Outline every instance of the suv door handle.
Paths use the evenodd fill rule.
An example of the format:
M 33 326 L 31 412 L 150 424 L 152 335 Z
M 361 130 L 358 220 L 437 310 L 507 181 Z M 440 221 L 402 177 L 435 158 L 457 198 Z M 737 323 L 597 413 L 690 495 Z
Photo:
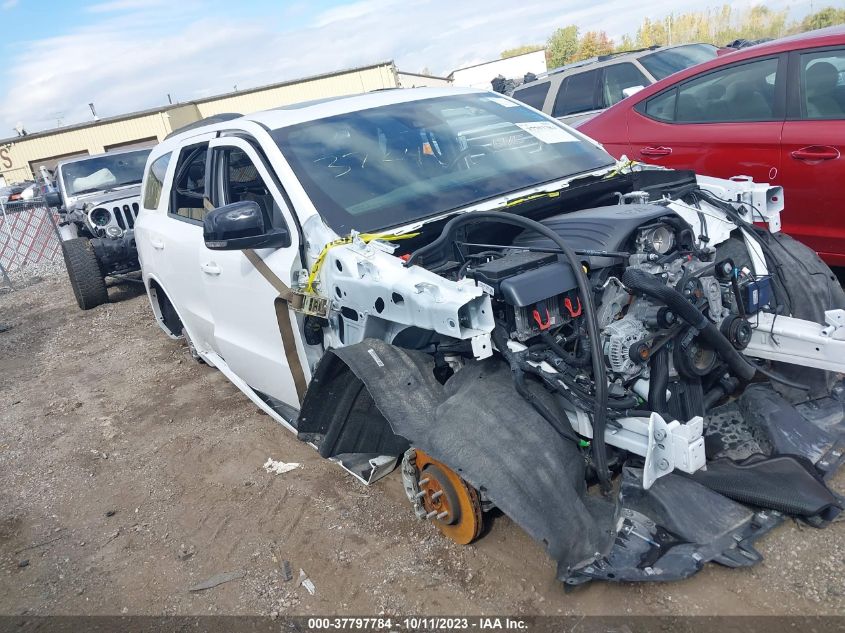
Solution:
M 165 246 L 164 242 L 156 239 L 151 238 L 149 243 L 153 246 L 152 247 L 158 250 L 163 250 Z
M 205 273 L 211 275 L 218 275 L 222 272 L 220 267 L 216 263 L 212 262 L 207 262 L 209 263 L 204 263 L 200 265 L 201 270 Z
M 656 157 L 667 156 L 672 154 L 672 147 L 659 146 L 657 147 L 647 147 L 641 148 L 640 152 L 643 156 Z
M 832 146 L 810 145 L 791 152 L 792 159 L 806 161 L 821 161 L 839 159 L 840 153 L 838 149 Z

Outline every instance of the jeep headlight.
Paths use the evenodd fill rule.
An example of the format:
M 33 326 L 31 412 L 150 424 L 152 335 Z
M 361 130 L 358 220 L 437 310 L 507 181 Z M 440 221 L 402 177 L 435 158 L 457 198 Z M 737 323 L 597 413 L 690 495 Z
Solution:
M 92 225 L 98 227 L 105 227 L 111 223 L 113 217 L 111 211 L 105 208 L 96 208 L 89 213 L 89 219 Z

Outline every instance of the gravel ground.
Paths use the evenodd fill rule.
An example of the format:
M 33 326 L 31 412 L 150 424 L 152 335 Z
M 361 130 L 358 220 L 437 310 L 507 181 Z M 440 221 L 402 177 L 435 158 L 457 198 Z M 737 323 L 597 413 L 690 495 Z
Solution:
M 65 278 L 39 281 L 0 298 L 0 614 L 374 614 L 382 612 L 405 614 L 841 614 L 845 612 L 845 523 L 818 530 L 789 521 L 758 543 L 767 560 L 751 569 L 733 570 L 711 565 L 687 581 L 662 585 L 591 584 L 568 594 L 554 578 L 555 566 L 540 547 L 505 516 L 495 516 L 486 536 L 472 546 L 460 547 L 440 537 L 434 527 L 414 519 L 396 472 L 368 489 L 260 412 L 217 371 L 192 361 L 182 343 L 168 339 L 153 322 L 147 300 L 135 286 L 111 288 L 112 303 L 87 312 L 78 311 Z M 269 458 L 302 464 L 300 469 L 280 475 L 266 474 L 261 465 Z M 237 577 L 212 589 L 190 593 L 189 588 L 222 572 Z M 295 582 L 301 568 L 314 581 L 314 596 Z M 295 581 L 285 582 L 282 562 L 289 560 Z M 845 493 L 845 475 L 840 473 L 831 485 Z

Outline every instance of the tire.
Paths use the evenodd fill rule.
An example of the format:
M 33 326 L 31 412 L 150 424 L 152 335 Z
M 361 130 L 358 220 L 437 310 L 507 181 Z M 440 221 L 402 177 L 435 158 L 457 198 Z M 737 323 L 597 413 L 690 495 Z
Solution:
M 109 300 L 104 277 L 95 253 L 92 246 L 87 238 L 76 238 L 61 242 L 61 246 L 69 278 L 77 303 L 82 310 L 88 310 L 108 302 Z
M 792 304 L 792 316 L 825 325 L 824 314 L 826 310 L 845 308 L 845 294 L 836 276 L 812 249 L 783 233 L 772 234 L 772 251 L 778 259 L 785 281 L 785 289 Z M 837 372 L 808 368 L 785 363 L 774 363 L 774 367 L 783 375 L 808 386 L 808 390 L 800 390 L 780 384 L 773 385 L 782 396 L 794 403 L 809 399 L 815 399 L 830 395 L 830 391 L 837 381 Z
M 824 324 L 824 311 L 834 309 L 845 308 L 845 293 L 835 275 L 814 251 L 786 234 L 776 233 L 767 238 L 770 248 L 777 261 L 768 263 L 769 268 L 776 264 L 780 268 L 783 285 L 776 283 L 774 288 L 786 302 L 789 313 L 792 317 Z M 798 383 L 806 385 L 808 389 L 800 389 L 773 382 L 774 389 L 793 404 L 829 395 L 831 388 L 837 383 L 837 373 L 775 361 L 772 366 L 782 375 Z M 716 261 L 730 256 L 738 266 L 751 266 L 750 258 L 741 240 L 731 238 L 718 247 Z

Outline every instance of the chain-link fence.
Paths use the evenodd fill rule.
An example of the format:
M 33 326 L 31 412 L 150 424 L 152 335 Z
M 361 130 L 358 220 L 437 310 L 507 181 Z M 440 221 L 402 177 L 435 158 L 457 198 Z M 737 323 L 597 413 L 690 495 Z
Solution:
M 0 286 L 14 288 L 16 283 L 20 283 L 42 271 L 52 271 L 62 267 L 62 256 L 57 225 L 59 217 L 56 211 L 52 209 L 41 199 L 0 203 Z

